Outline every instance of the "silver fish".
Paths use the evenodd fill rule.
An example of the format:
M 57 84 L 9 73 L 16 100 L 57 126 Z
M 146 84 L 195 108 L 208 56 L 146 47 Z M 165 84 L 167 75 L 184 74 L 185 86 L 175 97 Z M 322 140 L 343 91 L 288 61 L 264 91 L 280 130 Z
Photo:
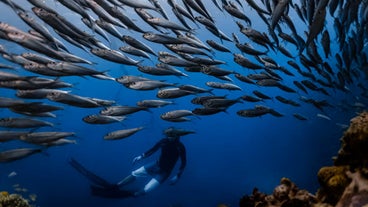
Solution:
M 135 8 L 141 8 L 154 10 L 158 10 L 157 8 L 152 5 L 147 3 L 147 1 L 137 0 L 132 1 L 130 0 L 118 0 L 122 3 L 128 6 Z
M 271 31 L 272 29 L 273 31 L 276 25 L 279 21 L 284 14 L 285 16 L 285 12 L 290 2 L 290 0 L 279 0 L 271 15 L 271 20 L 270 27 Z
M 169 68 L 165 68 L 149 66 L 138 66 L 138 70 L 144 73 L 153 75 L 164 76 L 169 75 L 180 76 L 184 76 L 186 75 L 177 70 L 173 70 Z
M 72 94 L 57 91 L 53 91 L 49 93 L 48 93 L 46 97 L 50 100 L 53 101 L 63 103 L 68 105 L 80 107 L 85 108 L 91 108 L 98 107 L 102 106 L 95 101 L 88 97 L 84 97 Z
M 89 75 L 95 75 L 104 74 L 104 72 L 99 71 L 85 67 L 71 63 L 63 61 L 59 62 L 51 62 L 47 64 L 47 68 L 48 67 L 53 70 L 65 74 L 80 76 Z
M 184 84 L 186 85 L 181 85 L 180 84 L 179 89 L 189 91 L 191 91 L 195 93 L 209 93 L 214 94 L 212 93 L 213 89 L 207 89 L 201 88 L 197 86 L 188 84 Z
M 182 117 L 194 115 L 190 110 L 181 109 L 179 110 L 175 110 L 164 113 L 160 115 L 161 119 L 166 120 L 168 120 L 180 118 Z
M 242 103 L 242 102 L 239 97 L 238 99 L 210 99 L 204 102 L 203 105 L 204 106 L 208 108 L 226 108 L 231 106 L 237 103 Z
M 143 127 L 136 127 L 138 128 L 133 128 L 129 129 L 119 130 L 111 132 L 105 135 L 104 138 L 106 140 L 114 140 L 126 138 L 134 134 L 143 129 Z
M 133 37 L 127 35 L 123 35 L 123 41 L 135 48 L 140 49 L 144 51 L 153 55 L 157 56 L 155 51 L 145 44 L 143 42 L 139 41 Z
M 213 66 L 203 66 L 201 70 L 199 71 L 201 72 L 208 75 L 215 76 L 223 76 L 233 74 L 237 73 L 235 71 L 231 71 L 229 70 L 223 69 Z
M 126 45 L 126 46 L 119 47 L 120 50 L 126 53 L 137 56 L 142 57 L 144 57 L 150 59 L 150 56 L 144 51 L 131 46 L 130 45 Z
M 147 21 L 158 26 L 159 26 L 163 27 L 167 29 L 171 29 L 183 31 L 189 32 L 190 31 L 189 29 L 185 27 L 168 20 L 163 18 L 154 17 L 152 18 L 148 18 Z
M 115 37 L 123 41 L 124 41 L 124 38 L 123 40 L 122 35 L 116 27 L 112 24 L 103 20 L 99 19 L 95 20 L 95 23 L 104 30 Z
M 326 9 L 323 9 L 316 11 L 316 15 L 315 18 L 310 26 L 309 32 L 308 35 L 305 46 L 309 46 L 311 43 L 317 36 L 322 30 L 323 29 L 326 16 Z M 302 49 L 304 49 L 303 47 Z
M 24 103 L 14 104 L 14 105 L 9 107 L 10 110 L 17 112 L 23 112 L 38 113 L 49 112 L 64 109 L 62 108 L 64 107 L 51 105 L 40 102 L 32 102 L 28 103 Z
M 128 85 L 127 86 L 132 83 L 140 81 L 147 81 L 151 79 L 149 79 L 144 77 L 138 76 L 127 75 L 123 76 L 116 78 L 116 81 L 124 85 Z
M 119 26 L 123 28 L 125 28 L 125 25 L 118 21 L 105 10 L 99 4 L 92 0 L 85 0 L 85 1 L 88 5 L 93 11 L 95 13 L 102 19 L 112 24 Z
M 31 27 L 49 41 L 57 45 L 54 39 L 55 39 L 52 35 L 48 30 L 47 28 L 37 22 L 36 21 L 36 20 L 26 13 L 22 12 L 18 12 L 18 16 Z
M 296 119 L 303 120 L 304 121 L 305 120 L 309 120 L 304 116 L 302 115 L 297 113 L 293 113 L 293 115 Z
M 25 103 L 24 101 L 20 99 L 10 98 L 4 97 L 0 97 L 0 108 L 6 108 L 11 107 L 16 105 Z
M 227 52 L 231 53 L 230 49 L 229 49 L 226 47 L 212 40 L 206 40 L 206 43 L 212 47 L 213 48 L 219 51 L 223 52 Z
M 32 63 L 27 63 L 23 65 L 23 68 L 26 70 L 37 74 L 49 76 L 54 76 L 58 77 L 63 76 L 69 76 L 74 74 L 65 73 L 61 71 L 52 69 L 46 65 L 42 64 L 34 63 L 30 62 Z
M 189 45 L 181 44 L 166 44 L 165 46 L 172 51 L 178 54 L 182 53 L 193 54 L 197 54 L 204 55 L 210 57 L 212 57 L 205 52 L 200 49 Z
M 0 162 L 9 162 L 21 159 L 36 153 L 38 153 L 42 151 L 41 149 L 29 148 L 21 148 L 17 149 L 13 149 L 5 151 L 0 152 Z
M 65 91 L 56 89 L 52 89 L 40 88 L 42 89 L 26 90 L 17 90 L 16 92 L 16 96 L 20 98 L 33 99 L 42 99 L 47 97 L 47 93 L 48 94 L 52 92 L 64 93 L 68 93 L 71 91 Z
M 149 113 L 149 109 L 145 107 L 135 106 L 122 106 L 118 105 L 120 106 L 112 106 L 106 107 L 106 108 L 101 110 L 100 113 L 101 115 L 118 116 L 126 115 L 134 113 L 141 111 L 148 111 Z
M 53 59 L 43 55 L 40 55 L 35 53 L 25 52 L 27 53 L 22 53 L 21 56 L 31 61 L 32 61 L 42 64 L 46 64 L 50 62 L 51 62 L 55 61 Z
M 189 95 L 196 94 L 196 93 L 191 91 L 183 90 L 179 88 L 171 88 L 167 89 L 162 89 L 158 91 L 156 96 L 159 98 L 169 99 L 173 98 L 177 98 Z
M 235 62 L 240 65 L 247 68 L 256 70 L 259 69 L 263 69 L 264 67 L 264 66 L 256 64 L 252 62 L 248 59 L 242 55 L 240 54 L 234 54 L 234 62 Z
M 162 88 L 170 86 L 174 86 L 176 84 L 171 83 L 167 83 L 163 81 L 149 80 L 145 81 L 138 81 L 127 84 L 126 87 L 131 88 L 129 89 L 142 90 L 153 90 L 158 88 Z
M 50 126 L 52 127 L 54 124 L 50 122 L 47 122 L 42 120 L 27 118 L 20 118 L 12 117 L 9 117 L 5 118 L 1 118 L 0 121 L 0 127 L 13 128 L 35 128 L 39 127 Z
M 241 11 L 236 7 L 234 6 L 236 5 L 223 5 L 223 8 L 231 15 L 235 17 L 243 20 L 249 25 L 251 25 L 251 20 L 244 14 L 245 13 Z
M 120 122 L 126 119 L 128 117 L 124 116 L 111 116 L 105 115 L 95 114 L 93 115 L 89 115 L 82 118 L 83 121 L 90 124 L 108 124 L 116 122 Z
M 161 100 L 157 100 L 153 99 L 154 100 L 145 100 L 139 101 L 137 102 L 137 106 L 151 108 L 157 108 L 172 104 L 174 104 L 174 102 L 170 101 Z
M 221 112 L 226 112 L 226 108 L 214 108 L 203 107 L 199 108 L 196 108 L 192 110 L 193 113 L 197 115 L 211 115 Z
M 169 19 L 169 18 L 162 6 L 160 4 L 158 0 L 149 0 L 155 7 L 157 10 L 165 19 Z
M 17 131 L 0 131 L 0 143 L 3 142 L 11 141 L 13 140 L 17 140 L 19 139 L 21 135 L 24 135 L 30 132 L 21 131 L 23 132 Z
M 138 32 L 142 33 L 146 32 L 140 28 L 142 27 L 137 26 L 133 21 L 116 7 L 112 7 L 114 8 L 111 8 L 111 14 L 122 22 L 129 29 L 131 29 Z
M 32 79 L 29 77 L 19 76 L 19 75 L 12 73 L 1 71 L 0 72 L 0 81 L 8 81 L 23 80 Z
M 219 89 L 236 90 L 243 90 L 240 87 L 234 84 L 229 83 L 225 83 L 215 82 L 210 81 L 206 82 L 206 84 L 207 86 Z
M 237 111 L 237 113 L 239 116 L 246 117 L 257 117 L 262 116 L 266 114 L 271 113 L 271 109 L 269 107 L 259 106 L 251 109 L 246 109 Z
M 94 48 L 90 50 L 92 53 L 102 58 L 113 62 L 129 65 L 135 65 L 139 64 L 142 60 L 140 61 L 134 60 L 130 58 L 122 53 L 118 51 L 109 49 Z
M 168 35 L 160 34 L 156 34 L 151 32 L 147 32 L 143 34 L 143 38 L 149 41 L 162 44 L 182 44 L 186 42 L 177 38 Z
M 83 23 L 89 27 L 89 28 L 93 29 L 93 31 L 100 35 L 102 36 L 100 37 L 102 37 L 109 42 L 110 42 L 110 40 L 108 36 L 105 32 L 103 28 L 101 28 L 93 18 L 94 17 L 89 17 L 92 19 L 83 18 L 81 19 Z
M 50 142 L 40 144 L 47 147 L 54 146 L 59 146 L 67 144 L 77 144 L 77 141 L 75 140 L 73 140 L 61 138 L 62 139 L 60 139 Z
M 160 32 L 161 33 L 166 33 L 162 31 L 159 27 L 154 24 L 151 23 L 147 21 L 149 18 L 153 18 L 154 16 L 147 12 L 145 9 L 141 8 L 136 8 L 134 9 L 138 16 L 139 16 L 147 23 L 156 30 Z
M 20 136 L 20 140 L 22 140 L 22 141 L 34 144 L 41 144 L 46 143 L 53 142 L 60 139 L 71 136 L 73 136 L 76 134 L 73 132 L 60 132 L 52 131 L 50 132 L 34 132 L 25 134 Z

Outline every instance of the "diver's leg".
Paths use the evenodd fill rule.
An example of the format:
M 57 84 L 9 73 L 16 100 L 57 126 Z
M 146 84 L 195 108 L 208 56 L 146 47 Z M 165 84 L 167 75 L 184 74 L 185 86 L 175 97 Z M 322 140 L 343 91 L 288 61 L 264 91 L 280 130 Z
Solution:
M 134 181 L 136 177 L 133 175 L 131 174 L 129 175 L 117 183 L 118 186 L 123 186 L 128 184 Z
M 137 196 L 142 195 L 151 191 L 160 185 L 160 183 L 157 179 L 153 178 L 145 185 L 145 186 L 143 190 L 139 191 L 134 193 L 134 196 Z
M 144 177 L 148 175 L 148 174 L 145 167 L 143 166 L 141 167 L 136 170 L 132 171 L 133 172 L 122 180 L 117 183 L 118 186 L 121 186 L 126 185 L 132 182 L 137 178 L 135 177 Z

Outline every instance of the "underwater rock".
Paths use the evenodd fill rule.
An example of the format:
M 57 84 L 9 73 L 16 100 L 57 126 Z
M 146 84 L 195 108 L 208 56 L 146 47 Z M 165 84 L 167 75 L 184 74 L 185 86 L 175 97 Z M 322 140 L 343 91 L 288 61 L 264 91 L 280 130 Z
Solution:
M 348 166 L 325 166 L 327 167 L 322 167 L 319 171 L 317 176 L 320 186 L 320 188 L 317 193 L 317 197 L 321 202 L 328 203 L 334 205 L 336 204 L 343 193 L 345 189 L 349 184 L 350 180 L 346 174 L 346 173 L 349 169 Z
M 345 165 L 350 165 L 351 169 L 362 168 L 368 168 L 368 112 L 364 112 L 350 120 L 350 126 L 345 132 L 341 140 L 342 144 L 341 148 L 338 153 L 338 156 L 335 158 L 334 163 L 336 166 Z
M 316 197 L 305 190 L 298 188 L 290 179 L 286 178 L 281 178 L 280 185 L 276 186 L 272 194 L 271 195 L 267 195 L 261 192 L 256 188 L 253 190 L 253 194 L 249 196 L 247 195 L 242 197 L 239 203 L 239 207 L 307 207 L 317 203 Z
M 315 196 L 305 190 L 300 190 L 295 184 L 286 178 L 282 178 L 279 185 L 275 187 L 272 195 L 267 195 L 254 188 L 252 195 L 246 195 L 241 198 L 239 203 L 239 207 L 333 207 L 368 207 L 368 117 L 368 112 L 363 112 L 350 121 L 350 126 L 344 133 L 341 139 L 342 145 L 337 157 L 334 157 L 334 166 L 326 166 L 321 168 L 317 175 L 320 186 Z
M 31 207 L 31 206 L 26 199 L 24 199 L 21 195 L 17 194 L 9 194 L 8 192 L 4 191 L 3 190 L 0 194 L 0 207 Z
M 354 173 L 348 172 L 347 171 L 347 176 L 352 180 L 348 187 L 346 187 L 344 192 L 336 206 L 337 207 L 351 207 L 368 205 L 368 170 L 364 170 L 366 171 L 359 171 Z

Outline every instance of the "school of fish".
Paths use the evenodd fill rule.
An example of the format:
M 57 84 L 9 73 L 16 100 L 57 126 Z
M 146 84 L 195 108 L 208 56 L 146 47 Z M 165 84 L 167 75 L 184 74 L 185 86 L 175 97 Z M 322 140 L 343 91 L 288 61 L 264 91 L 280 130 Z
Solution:
M 304 121 L 312 118 L 298 113 L 289 114 L 285 111 L 279 111 L 271 105 L 276 101 L 291 107 L 301 107 L 305 104 L 310 104 L 320 110 L 316 117 L 332 120 L 325 112 L 326 108 L 356 111 L 364 109 L 368 96 L 367 84 L 368 70 L 367 48 L 368 32 L 368 0 L 238 0 L 234 1 L 224 0 L 75 0 L 56 0 L 52 3 L 41 0 L 27 0 L 28 7 L 24 8 L 25 2 L 12 0 L 0 0 L 1 9 L 12 10 L 25 27 L 19 28 L 6 21 L 6 17 L 1 17 L 0 28 L 0 89 L 14 90 L 14 97 L 0 96 L 0 108 L 9 109 L 15 116 L 0 117 L 0 142 L 17 140 L 44 147 L 75 143 L 76 141 L 69 138 L 79 133 L 51 130 L 55 123 L 44 121 L 42 117 L 56 117 L 53 111 L 62 110 L 66 107 L 101 108 L 98 114 L 86 114 L 80 120 L 89 124 L 108 124 L 125 121 L 130 114 L 142 111 L 149 111 L 175 104 L 175 100 L 182 97 L 194 95 L 186 108 L 176 105 L 177 109 L 168 111 L 160 115 L 160 119 L 173 123 L 190 121 L 192 116 L 207 116 L 223 112 L 235 104 L 255 104 L 251 108 L 244 106 L 235 113 L 242 117 L 258 117 L 268 114 L 275 117 L 294 116 L 297 120 Z M 62 80 L 68 76 L 77 76 L 118 83 L 126 90 L 146 91 L 151 90 L 157 92 L 155 97 L 138 101 L 135 105 L 123 105 L 113 100 L 81 96 L 73 90 L 74 84 Z M 14 161 L 42 151 L 42 147 L 10 149 L 0 152 L 0 162 Z M 110 76 L 103 65 L 95 63 L 96 59 L 102 59 L 111 63 L 135 69 L 135 75 Z M 111 140 L 123 139 L 143 130 L 144 126 L 113 131 L 106 134 L 102 139 Z M 229 31 L 219 24 L 221 16 L 214 13 L 232 17 L 226 24 L 235 25 L 236 30 Z M 24 53 L 14 53 L 5 45 L 14 45 L 24 49 Z M 196 82 L 190 80 L 191 74 L 198 74 L 208 81 Z M 73 19 L 57 10 L 55 3 L 73 14 Z M 176 83 L 163 80 L 162 76 L 173 76 L 178 78 Z M 89 55 L 81 57 L 72 52 L 79 48 Z M 183 130 L 173 131 L 182 135 L 195 132 Z M 346 94 L 347 99 L 333 96 L 337 93 Z M 277 94 L 267 92 L 271 86 L 277 90 Z M 34 132 L 47 126 L 50 131 Z M 83 22 L 85 27 L 76 26 L 76 21 Z M 242 92 L 242 96 L 234 97 L 230 94 Z M 31 76 L 21 75 L 23 71 L 31 72 Z M 155 50 L 157 45 L 163 46 L 165 50 Z M 228 95 L 220 95 L 217 91 L 227 91 Z M 112 46 L 113 39 L 118 41 L 118 46 Z M 204 37 L 197 35 L 201 31 L 208 35 Z M 229 60 L 237 66 L 229 68 Z

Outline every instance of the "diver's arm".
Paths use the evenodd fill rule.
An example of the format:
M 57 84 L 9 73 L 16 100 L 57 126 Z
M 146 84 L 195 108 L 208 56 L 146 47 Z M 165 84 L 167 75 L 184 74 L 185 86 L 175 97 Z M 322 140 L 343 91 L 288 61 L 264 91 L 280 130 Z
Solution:
M 145 152 L 141 155 L 143 159 L 144 158 L 151 156 L 154 153 L 159 149 L 160 149 L 161 145 L 165 142 L 165 139 L 161 139 L 160 141 L 156 143 L 153 147 Z

